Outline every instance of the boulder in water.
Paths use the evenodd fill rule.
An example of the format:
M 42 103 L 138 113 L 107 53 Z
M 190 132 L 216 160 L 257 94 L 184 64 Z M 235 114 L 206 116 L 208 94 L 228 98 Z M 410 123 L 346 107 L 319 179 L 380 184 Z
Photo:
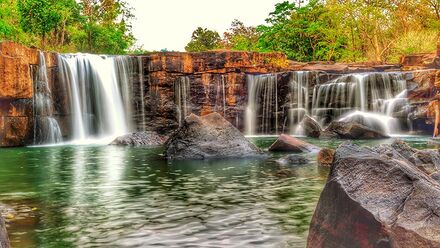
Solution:
M 315 138 L 319 138 L 320 135 L 322 130 L 321 126 L 317 123 L 314 119 L 307 115 L 305 115 L 301 123 L 301 127 L 302 126 L 306 136 L 309 137 Z
M 262 155 L 262 151 L 244 137 L 242 133 L 218 113 L 214 113 L 200 117 L 192 114 L 185 119 L 181 128 L 170 137 L 166 144 L 166 156 L 170 159 L 176 159 L 180 160 L 187 159 L 199 159 L 222 158 L 237 158 L 257 156 Z
M 336 134 L 338 138 L 343 139 L 380 139 L 389 138 L 389 136 L 385 134 L 380 131 L 372 129 L 359 123 L 350 121 L 351 122 L 347 122 L 335 121 L 330 123 L 330 125 L 326 128 L 325 133 Z
M 282 165 L 302 165 L 310 163 L 308 162 L 310 161 L 306 158 L 302 156 L 294 154 L 290 154 L 292 155 L 288 155 L 277 160 L 278 163 Z
M 6 229 L 5 223 L 3 217 L 2 218 L 0 214 L 0 248 L 9 248 L 10 246 L 10 245 L 7 232 Z
M 300 140 L 289 135 L 283 134 L 281 135 L 280 135 L 278 139 L 270 146 L 269 151 L 278 152 L 293 152 L 297 153 L 308 152 L 315 152 L 319 151 L 319 148 L 313 145 Z
M 319 152 L 317 158 L 318 163 L 320 166 L 329 167 L 331 166 L 334 157 L 335 151 L 334 149 L 326 148 L 322 148 Z
M 156 133 L 154 132 L 146 131 L 144 132 L 138 132 L 125 135 L 119 137 L 110 143 L 110 145 L 131 146 L 158 146 L 162 145 L 166 142 L 167 138 Z
M 418 168 L 417 164 L 405 159 L 414 157 L 416 150 L 405 147 L 400 143 L 372 148 L 364 148 L 354 145 L 350 142 L 345 142 L 336 151 L 331 172 L 321 196 L 311 222 L 307 247 L 313 248 L 328 247 L 348 248 L 355 247 L 440 247 L 440 193 L 440 183 L 429 176 Z

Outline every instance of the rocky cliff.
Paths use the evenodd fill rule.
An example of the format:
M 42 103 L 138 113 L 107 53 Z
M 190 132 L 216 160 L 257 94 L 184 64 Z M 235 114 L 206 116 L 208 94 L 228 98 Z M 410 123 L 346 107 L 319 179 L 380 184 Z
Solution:
M 371 63 L 353 64 L 327 63 L 300 63 L 289 61 L 284 55 L 277 53 L 265 53 L 222 51 L 199 53 L 180 53 L 176 52 L 154 53 L 131 57 L 136 68 L 132 72 L 133 108 L 135 109 L 133 118 L 138 130 L 153 131 L 168 133 L 177 128 L 185 116 L 191 113 L 202 116 L 217 111 L 236 127 L 243 131 L 245 124 L 245 113 L 248 97 L 248 76 L 275 72 L 279 112 L 270 114 L 279 118 L 278 131 L 282 129 L 288 114 L 286 106 L 291 103 L 290 86 L 292 74 L 288 71 L 309 70 L 317 73 L 310 73 L 310 87 L 329 80 L 346 73 L 372 71 L 402 71 L 401 65 L 383 65 Z M 34 82 L 39 63 L 39 50 L 4 41 L 0 46 L 0 146 L 19 146 L 32 144 L 35 135 L 34 120 L 34 96 L 37 89 Z M 412 117 L 416 124 L 424 128 L 427 104 L 440 90 L 440 72 L 431 66 L 417 65 L 417 68 L 433 68 L 433 70 L 406 74 L 412 83 L 410 91 L 411 104 L 416 108 Z M 57 53 L 44 53 L 47 65 L 49 82 L 54 104 L 54 116 L 58 121 L 65 138 L 69 135 L 71 112 L 69 108 L 69 93 L 60 81 L 57 64 Z

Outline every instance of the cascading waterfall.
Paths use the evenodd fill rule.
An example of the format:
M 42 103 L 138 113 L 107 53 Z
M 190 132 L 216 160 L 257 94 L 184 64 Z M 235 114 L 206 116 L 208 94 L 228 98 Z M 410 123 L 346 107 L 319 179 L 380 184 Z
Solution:
M 179 125 L 180 126 L 182 126 L 182 124 L 186 116 L 190 113 L 191 113 L 191 109 L 189 100 L 190 98 L 190 81 L 189 77 L 185 76 L 179 78 L 175 83 L 174 81 L 174 95 L 177 113 L 177 117 Z
M 265 75 L 248 75 L 247 79 L 248 87 L 248 102 L 245 115 L 246 123 L 246 135 L 253 135 L 257 133 L 270 133 L 273 129 L 278 134 L 278 99 L 277 78 L 277 74 L 269 74 Z
M 50 144 L 54 144 L 58 143 L 62 141 L 62 136 L 61 131 L 59 125 L 57 121 L 53 116 L 54 112 L 54 107 L 51 90 L 49 84 L 46 62 L 45 57 L 43 52 L 39 52 L 39 66 L 38 71 L 34 80 L 34 87 L 35 91 L 34 98 L 34 114 L 35 118 L 34 137 L 34 145 Z
M 139 128 L 143 131 L 146 131 L 145 109 L 144 84 L 144 69 L 142 57 L 138 57 L 138 68 L 139 82 L 140 102 L 140 113 L 139 113 L 141 117 L 141 128 Z
M 302 134 L 301 125 L 299 125 L 303 119 L 305 115 L 309 113 L 309 98 L 310 76 L 311 72 L 307 71 L 298 71 L 296 72 L 291 72 L 291 79 L 289 83 L 290 97 L 289 115 L 290 125 L 290 132 L 297 134 Z
M 315 86 L 313 95 L 312 110 L 312 114 L 323 126 L 332 120 L 342 116 L 341 121 L 346 121 L 355 120 L 369 126 L 382 129 L 385 132 L 391 134 L 399 131 L 400 127 L 400 121 L 394 117 L 396 112 L 404 112 L 407 105 L 406 93 L 407 83 L 400 73 L 362 73 L 356 74 L 344 75 L 328 83 Z
M 217 83 L 216 88 L 216 100 L 215 104 L 214 111 L 219 113 L 222 112 L 223 112 L 223 116 L 226 116 L 226 99 L 225 80 L 226 80 L 224 75 L 221 75 L 221 83 Z
M 64 83 L 69 91 L 69 96 L 72 121 L 72 139 L 77 142 L 84 142 L 88 143 L 90 138 L 106 138 L 110 139 L 129 132 L 131 127 L 132 91 L 130 87 L 130 71 L 133 67 L 131 64 L 129 57 L 117 56 L 103 56 L 87 54 L 67 54 L 58 56 L 60 82 Z

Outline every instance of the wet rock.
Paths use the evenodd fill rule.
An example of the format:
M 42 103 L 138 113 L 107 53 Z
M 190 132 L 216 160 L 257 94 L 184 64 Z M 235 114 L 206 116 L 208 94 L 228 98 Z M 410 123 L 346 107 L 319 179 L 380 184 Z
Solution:
M 377 130 L 374 130 L 368 127 L 356 122 L 347 122 L 335 121 L 330 123 L 330 125 L 326 128 L 325 133 L 336 133 L 339 138 L 344 139 L 380 139 L 389 138 L 389 136 Z
M 345 142 L 336 151 L 330 175 L 321 196 L 311 222 L 307 247 L 313 248 L 326 247 L 350 248 L 357 247 L 440 247 L 440 183 L 434 180 L 406 159 L 414 156 L 413 152 L 418 152 L 403 146 L 401 143 L 394 145 L 383 145 L 379 148 L 361 148 L 349 142 Z
M 321 166 L 328 167 L 330 167 L 332 164 L 335 152 L 335 150 L 334 149 L 326 148 L 322 148 L 318 154 L 317 157 L 318 164 Z
M 158 134 L 154 132 L 147 131 L 145 132 L 138 132 L 125 135 L 119 137 L 110 143 L 110 145 L 131 146 L 158 146 L 163 145 L 166 141 L 166 137 Z
M 322 130 L 321 126 L 317 123 L 314 119 L 307 115 L 305 115 L 302 122 L 301 121 L 301 126 L 302 126 L 306 136 L 309 137 L 315 138 L 319 138 L 320 135 Z
M 166 144 L 166 156 L 170 159 L 198 159 L 221 158 L 234 158 L 258 156 L 262 156 L 262 151 L 246 139 L 240 131 L 227 121 L 218 113 L 214 113 L 201 117 L 192 114 L 185 119 L 181 128 L 169 138 Z
M 297 153 L 306 152 L 315 152 L 319 151 L 319 148 L 313 145 L 300 140 L 289 135 L 283 134 L 281 135 L 280 135 L 278 139 L 270 146 L 269 151 L 278 152 L 293 152 Z
M 301 165 L 308 164 L 310 161 L 306 158 L 302 156 L 293 154 L 294 155 L 288 155 L 277 160 L 278 163 L 282 165 Z
M 10 246 L 10 245 L 7 232 L 6 229 L 5 223 L 3 217 L 2 218 L 0 214 L 0 248 L 9 248 Z

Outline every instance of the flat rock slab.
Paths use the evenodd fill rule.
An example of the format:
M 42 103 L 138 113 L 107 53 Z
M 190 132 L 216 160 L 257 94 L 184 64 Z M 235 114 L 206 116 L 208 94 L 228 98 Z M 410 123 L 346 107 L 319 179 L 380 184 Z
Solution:
M 325 129 L 324 133 L 329 137 L 337 137 L 341 139 L 381 139 L 390 138 L 387 134 L 383 133 L 379 130 L 375 130 L 356 122 L 348 122 L 334 121 L 336 122 L 331 122 L 329 126 Z
M 278 139 L 270 146 L 269 151 L 278 152 L 292 152 L 296 153 L 309 152 L 318 152 L 319 148 L 311 144 L 305 142 L 289 135 L 283 134 L 278 137 Z
M 170 137 L 166 144 L 166 155 L 168 159 L 175 159 L 179 160 L 190 159 L 231 158 L 236 158 L 262 156 L 263 152 L 244 137 L 242 133 L 218 113 L 214 113 L 201 117 L 192 114 L 185 119 L 181 128 Z
M 307 247 L 314 248 L 327 247 L 331 248 L 374 247 L 440 247 L 440 184 L 423 170 L 419 169 L 420 163 L 425 163 L 427 167 L 437 168 L 436 153 L 430 151 L 421 156 L 416 153 L 425 152 L 411 148 L 399 140 L 391 145 L 382 145 L 372 148 L 362 148 L 347 142 L 341 145 L 336 151 L 329 177 L 321 196 L 311 222 Z
M 158 146 L 162 145 L 166 142 L 167 138 L 158 134 L 154 132 L 151 132 L 148 131 L 144 132 L 138 132 L 125 135 L 119 137 L 110 143 L 110 145 L 129 146 Z

